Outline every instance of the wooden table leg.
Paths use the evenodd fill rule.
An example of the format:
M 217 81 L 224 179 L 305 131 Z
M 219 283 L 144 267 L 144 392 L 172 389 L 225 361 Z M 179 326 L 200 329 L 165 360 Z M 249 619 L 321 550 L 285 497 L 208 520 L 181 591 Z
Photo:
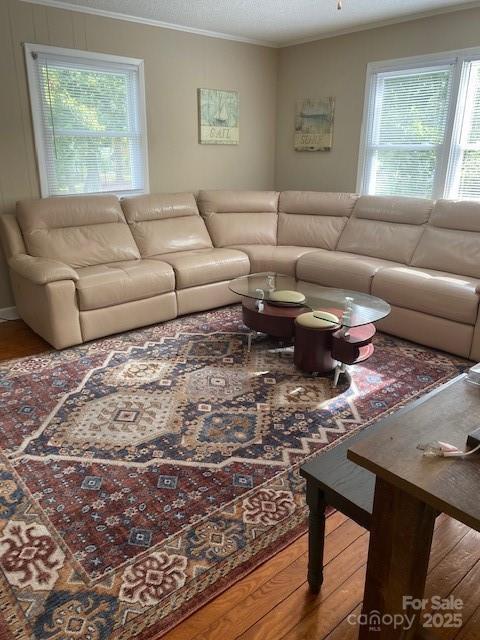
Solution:
M 360 626 L 359 640 L 371 639 L 382 640 L 409 640 L 415 637 L 420 620 L 421 612 L 414 610 L 410 607 L 404 608 L 404 596 L 423 598 L 435 519 L 437 514 L 435 510 L 412 495 L 394 487 L 378 477 L 376 483 L 371 528 L 363 611 L 365 623 Z M 404 623 L 395 626 L 390 616 L 408 616 Z M 369 615 L 374 612 L 380 615 L 370 617 L 373 624 L 369 623 Z M 382 618 L 386 613 L 385 623 L 382 625 Z
M 315 483 L 307 480 L 307 501 L 309 508 L 308 560 L 308 581 L 310 589 L 313 593 L 318 593 L 323 582 L 323 564 L 325 533 L 325 504 L 323 494 Z

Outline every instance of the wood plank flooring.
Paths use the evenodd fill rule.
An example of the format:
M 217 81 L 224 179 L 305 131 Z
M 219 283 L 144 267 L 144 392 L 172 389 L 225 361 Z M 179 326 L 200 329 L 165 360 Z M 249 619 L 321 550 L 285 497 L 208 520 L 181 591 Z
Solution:
M 359 614 L 363 592 L 368 543 L 368 533 L 340 513 L 334 513 L 327 522 L 325 581 L 318 596 L 310 595 L 306 582 L 307 554 L 307 538 L 303 536 L 228 589 L 163 636 L 163 640 L 356 640 L 359 628 L 349 622 L 353 614 Z M 423 631 L 421 637 L 427 640 L 480 640 L 480 534 L 443 515 L 437 519 L 430 562 L 426 596 L 437 595 L 445 597 L 451 594 L 463 600 L 463 626 L 459 629 L 435 629 Z M 20 321 L 0 323 L 0 361 L 50 350 L 50 346 L 34 334 Z

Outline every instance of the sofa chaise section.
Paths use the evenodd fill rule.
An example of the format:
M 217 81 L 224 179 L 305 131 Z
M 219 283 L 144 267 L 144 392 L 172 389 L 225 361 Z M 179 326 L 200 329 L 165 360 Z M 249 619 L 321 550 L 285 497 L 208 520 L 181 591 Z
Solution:
M 176 311 L 173 269 L 167 264 L 147 264 L 142 260 L 124 217 L 117 198 L 110 196 L 95 196 L 19 201 L 16 214 L 17 228 L 15 242 L 8 241 L 10 255 L 8 260 L 16 303 L 20 314 L 36 332 L 58 349 L 102 336 L 175 317 Z M 10 236 L 14 232 L 10 221 Z
M 424 226 L 428 220 L 433 203 L 429 200 L 416 198 L 362 196 L 356 201 L 352 214 L 342 232 L 334 252 L 324 251 L 304 256 L 297 262 L 297 278 L 323 285 L 370 293 L 375 274 L 383 269 L 409 263 L 422 234 Z
M 228 284 L 233 278 L 250 273 L 250 264 L 246 254 L 237 250 L 214 247 L 204 221 L 199 213 L 194 196 L 190 193 L 172 193 L 131 197 L 122 200 L 122 207 L 134 238 L 142 257 L 152 262 L 158 261 L 169 264 L 174 272 L 178 314 L 184 314 L 230 304 L 239 300 L 238 296 L 229 290 Z

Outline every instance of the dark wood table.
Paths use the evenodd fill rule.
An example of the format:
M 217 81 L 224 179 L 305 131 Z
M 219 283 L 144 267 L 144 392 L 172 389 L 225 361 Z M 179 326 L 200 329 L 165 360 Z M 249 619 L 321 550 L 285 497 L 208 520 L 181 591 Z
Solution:
M 326 516 L 329 506 L 338 510 L 369 531 L 372 511 L 375 482 L 374 475 L 347 459 L 347 451 L 351 444 L 366 435 L 366 431 L 350 437 L 345 441 L 303 464 L 300 469 L 300 473 L 306 480 L 306 498 L 309 508 L 308 569 L 308 581 L 310 589 L 313 593 L 319 593 L 323 581 L 323 564 Z M 377 430 L 379 425 L 374 425 L 371 429 Z
M 469 458 L 425 458 L 417 448 L 417 444 L 437 440 L 447 441 L 461 448 L 465 447 L 467 435 L 480 425 L 480 389 L 467 382 L 465 376 L 460 376 L 428 396 L 417 401 L 381 422 L 381 428 L 354 443 L 347 452 L 348 459 L 374 474 L 376 478 L 373 511 L 370 523 L 370 539 L 363 609 L 364 615 L 376 611 L 382 614 L 404 614 L 403 597 L 423 598 L 435 518 L 439 513 L 443 512 L 480 532 L 480 456 L 474 454 Z M 413 639 L 419 630 L 422 614 L 410 609 L 406 612 L 410 615 L 417 613 L 416 620 L 409 630 L 383 625 L 373 628 L 363 624 L 360 629 L 360 640 L 373 638 L 380 640 Z

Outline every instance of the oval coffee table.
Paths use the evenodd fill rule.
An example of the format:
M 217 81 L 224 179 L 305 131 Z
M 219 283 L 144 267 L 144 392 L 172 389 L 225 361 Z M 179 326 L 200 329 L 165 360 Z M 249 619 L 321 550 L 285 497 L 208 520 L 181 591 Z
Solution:
M 340 374 L 345 372 L 347 366 L 366 360 L 373 352 L 372 340 L 376 330 L 373 323 L 387 316 L 390 312 L 390 305 L 379 298 L 364 293 L 320 286 L 302 281 L 290 276 L 268 272 L 239 277 L 230 283 L 230 289 L 242 297 L 242 312 L 244 324 L 255 332 L 265 333 L 278 339 L 295 339 L 294 356 L 295 363 L 301 370 L 311 373 L 327 373 L 335 369 L 335 385 Z M 305 314 L 314 315 L 305 321 L 298 317 Z M 253 333 L 248 335 L 248 349 L 250 350 Z

